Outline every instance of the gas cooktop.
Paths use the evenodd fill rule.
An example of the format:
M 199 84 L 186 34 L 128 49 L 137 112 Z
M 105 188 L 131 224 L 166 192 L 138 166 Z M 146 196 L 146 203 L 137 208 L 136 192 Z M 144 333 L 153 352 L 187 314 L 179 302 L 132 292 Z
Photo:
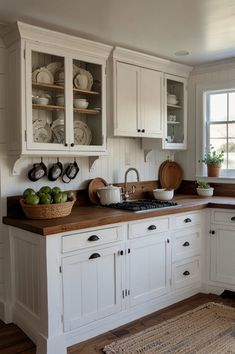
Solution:
M 126 201 L 119 203 L 114 203 L 107 206 L 107 207 L 124 210 L 136 212 L 152 211 L 153 210 L 164 208 L 170 208 L 174 207 L 179 206 L 179 204 L 175 202 L 167 201 L 154 200 L 142 199 L 143 200 L 131 201 Z

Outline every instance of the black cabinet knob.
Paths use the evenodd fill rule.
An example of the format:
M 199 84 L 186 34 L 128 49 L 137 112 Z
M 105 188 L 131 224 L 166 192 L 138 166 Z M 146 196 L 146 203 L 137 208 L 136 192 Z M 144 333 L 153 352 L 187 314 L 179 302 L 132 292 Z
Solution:
M 188 276 L 190 275 L 190 273 L 187 269 L 184 273 L 183 271 L 183 275 Z
M 235 216 L 233 217 L 231 217 L 231 221 L 235 221 Z
M 74 147 L 74 143 L 71 143 L 71 147 Z
M 96 253 L 92 254 L 89 258 L 90 259 L 95 259 L 100 257 L 102 256 L 98 253 Z
M 141 132 L 140 128 L 139 130 L 138 128 L 137 132 Z
M 145 131 L 145 129 L 142 129 L 142 133 L 146 132 Z
M 63 145 L 67 147 L 69 145 L 66 143 Z
M 188 223 L 192 221 L 190 218 L 187 218 L 183 221 L 186 223 Z
M 167 239 L 167 243 L 170 243 L 170 239 Z
M 119 253 L 122 257 L 124 255 L 124 251 L 122 250 L 121 249 Z
M 183 247 L 191 246 L 190 245 L 190 244 L 187 240 L 183 245 Z
M 96 235 L 91 235 L 88 239 L 88 241 L 98 241 L 99 239 L 100 238 Z
M 156 230 L 157 228 L 157 226 L 155 225 L 150 225 L 148 228 L 148 230 Z

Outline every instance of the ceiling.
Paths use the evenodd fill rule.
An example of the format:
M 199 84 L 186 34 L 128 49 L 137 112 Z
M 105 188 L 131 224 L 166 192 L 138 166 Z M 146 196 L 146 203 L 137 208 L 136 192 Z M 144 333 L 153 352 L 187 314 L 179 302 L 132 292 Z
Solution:
M 18 20 L 52 29 L 57 30 L 106 43 L 144 52 L 183 63 L 193 65 L 235 57 L 235 0 L 229 0 L 66 0 L 0 0 L 0 23 L 14 22 Z M 183 50 L 189 52 L 189 56 L 177 56 L 173 53 Z

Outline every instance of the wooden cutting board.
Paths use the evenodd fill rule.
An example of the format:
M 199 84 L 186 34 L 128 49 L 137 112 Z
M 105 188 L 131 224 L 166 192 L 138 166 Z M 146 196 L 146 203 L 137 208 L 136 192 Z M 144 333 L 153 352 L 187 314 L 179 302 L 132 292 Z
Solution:
M 164 161 L 160 167 L 159 172 L 159 176 L 161 187 L 163 188 L 176 190 L 180 185 L 182 181 L 183 176 L 183 172 L 181 167 L 177 162 L 171 161 Z
M 100 204 L 100 200 L 97 194 L 97 189 L 100 188 L 107 186 L 109 184 L 102 178 L 98 177 L 96 178 L 91 180 L 88 187 L 88 194 L 90 201 L 94 204 Z

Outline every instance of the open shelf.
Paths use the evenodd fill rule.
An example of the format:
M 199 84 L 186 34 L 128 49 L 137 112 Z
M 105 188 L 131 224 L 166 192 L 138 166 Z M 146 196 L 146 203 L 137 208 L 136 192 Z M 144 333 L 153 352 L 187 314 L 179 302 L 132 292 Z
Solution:
M 52 111 L 64 110 L 64 106 L 48 105 L 32 104 L 33 109 L 47 110 Z M 73 111 L 78 113 L 89 114 L 95 115 L 100 113 L 100 111 L 93 109 L 89 109 L 73 108 Z
M 167 106 L 170 110 L 173 109 L 171 110 L 176 109 L 182 109 L 182 106 L 179 105 L 167 104 Z
M 42 89 L 49 91 L 64 91 L 65 87 L 60 85 L 51 84 L 41 83 L 37 83 L 33 82 L 32 85 L 33 88 Z M 73 91 L 77 93 L 92 95 L 98 95 L 101 93 L 94 91 L 85 90 L 74 88 L 73 87 Z

